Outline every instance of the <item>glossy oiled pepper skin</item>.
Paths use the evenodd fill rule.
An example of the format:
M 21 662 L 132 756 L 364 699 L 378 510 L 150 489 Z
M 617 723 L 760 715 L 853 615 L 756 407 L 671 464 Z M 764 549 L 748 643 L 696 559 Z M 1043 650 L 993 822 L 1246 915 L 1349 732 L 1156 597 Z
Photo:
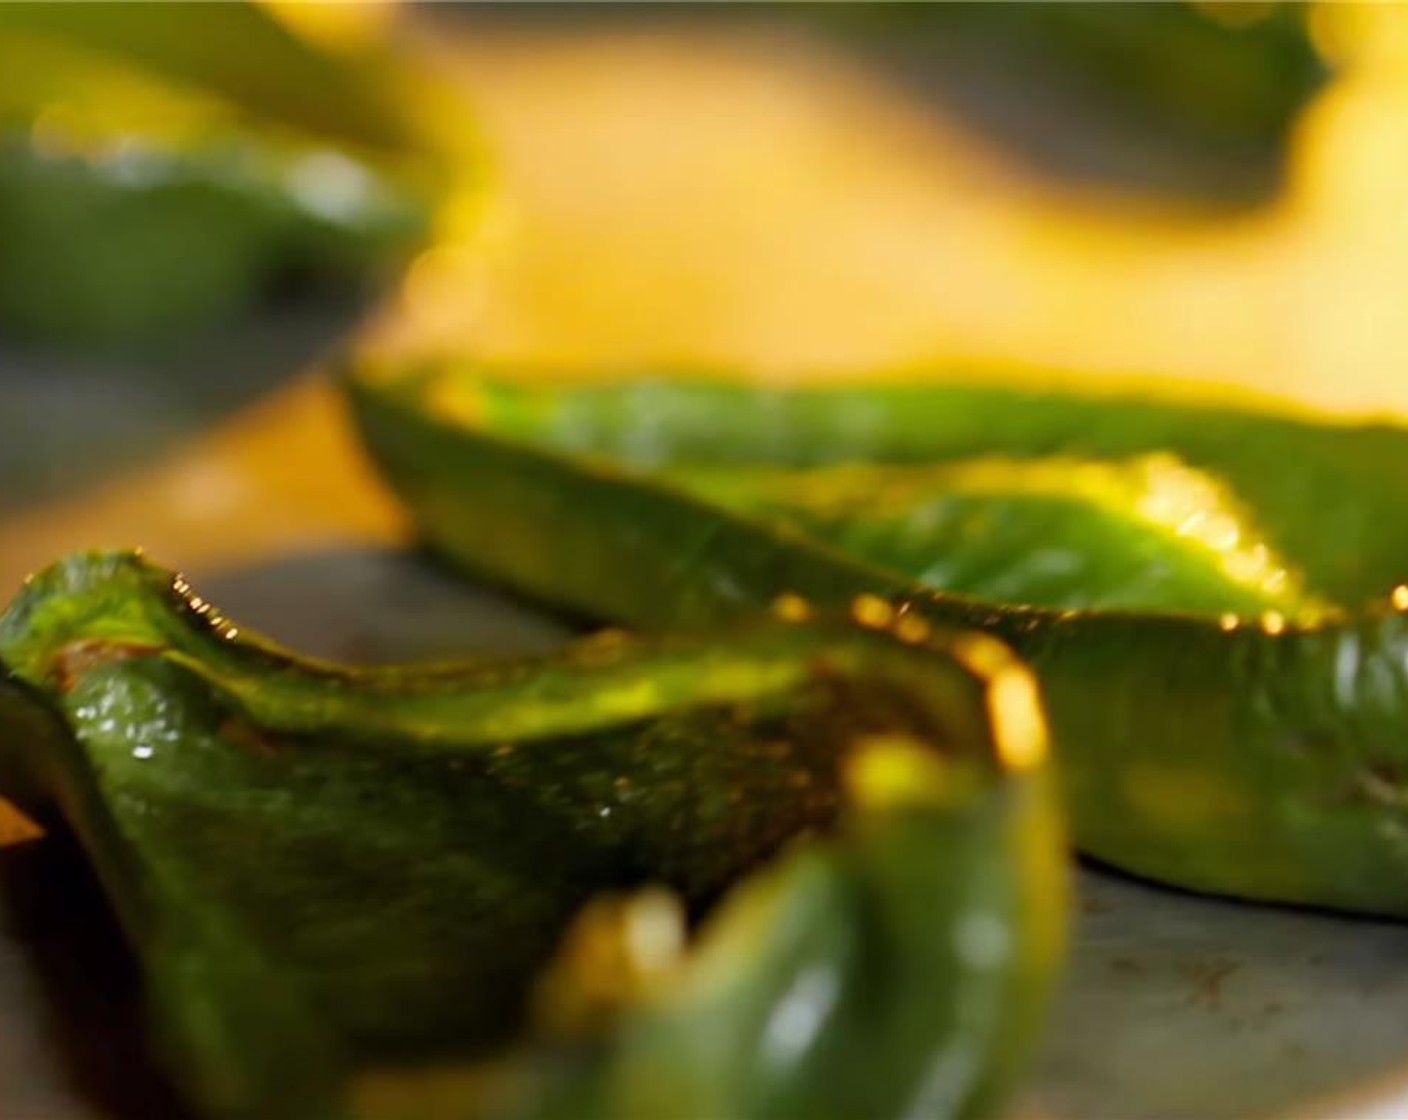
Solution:
M 961 463 L 921 466 L 855 464 L 804 469 L 676 468 L 670 480 L 723 505 L 795 527 L 873 563 L 902 572 L 925 585 L 975 598 L 1068 609 L 1137 609 L 1173 605 L 1188 613 L 1277 611 L 1302 615 L 1325 610 L 1327 603 L 1304 587 L 1304 577 L 1257 539 L 1255 519 L 1206 473 L 1192 470 L 1163 453 L 1112 463 L 1053 456 L 1030 461 L 986 456 Z
M 432 544 L 467 567 L 569 609 L 654 630 L 747 616 L 787 589 L 826 605 L 874 592 L 938 625 L 983 630 L 1006 641 L 1034 667 L 1042 684 L 1075 840 L 1088 854 L 1161 881 L 1218 894 L 1408 916 L 1408 622 L 1389 595 L 1408 561 L 1408 435 L 1390 427 L 1335 427 L 1251 412 L 981 387 L 930 385 L 801 390 L 642 381 L 592 386 L 494 384 L 467 370 L 387 378 L 370 371 L 349 381 L 354 410 L 372 454 Z M 962 597 L 924 586 L 889 555 L 862 555 L 843 532 L 809 535 L 806 518 L 763 514 L 747 495 L 747 471 L 771 487 L 777 470 L 860 462 L 906 468 L 982 457 L 1117 459 L 1166 453 L 1224 483 L 1256 520 L 1255 557 L 1284 556 L 1309 597 L 1265 614 L 1194 613 L 1155 586 L 1120 610 L 1082 610 Z M 741 470 L 736 510 L 717 505 L 723 491 L 700 476 Z
M 987 1116 L 999 1103 L 1034 1032 L 1060 949 L 1065 877 L 1043 758 L 1044 732 L 1033 680 L 996 641 L 932 634 L 859 609 L 867 624 L 812 617 L 800 601 L 725 633 L 645 640 L 596 636 L 554 655 L 510 662 L 355 670 L 301 660 L 221 619 L 180 580 L 131 554 L 78 555 L 34 577 L 0 619 L 0 793 L 40 820 L 65 819 L 89 854 L 141 961 L 170 1066 L 193 1101 L 214 1116 L 315 1119 L 657 1117 L 665 1110 L 740 1117 Z

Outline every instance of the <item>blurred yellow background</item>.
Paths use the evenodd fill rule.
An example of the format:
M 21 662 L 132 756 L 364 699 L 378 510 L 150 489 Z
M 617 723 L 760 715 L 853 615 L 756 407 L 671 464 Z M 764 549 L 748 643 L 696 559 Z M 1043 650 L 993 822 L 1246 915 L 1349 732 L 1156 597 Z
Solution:
M 1348 413 L 1408 411 L 1408 317 L 1401 312 L 1408 260 L 1408 10 L 1392 5 L 1334 5 L 1313 10 L 1313 42 L 1339 69 L 1295 125 L 1284 187 L 1265 205 L 1228 211 L 1048 177 L 825 39 L 745 22 L 737 28 L 618 24 L 566 29 L 468 19 L 427 29 L 389 5 L 276 6 L 282 20 L 321 45 L 359 44 L 395 28 L 458 97 L 430 110 L 440 129 L 476 129 L 493 165 L 490 190 L 476 180 L 441 208 L 439 242 L 421 253 L 375 315 L 368 336 L 390 350 L 445 347 L 524 367 L 699 370 L 782 378 L 959 373 L 1155 387 L 1159 392 L 1253 390 Z M 194 568 L 337 540 L 397 540 L 400 523 L 352 448 L 331 390 L 316 373 L 293 381 L 192 437 L 173 453 L 74 496 L 12 513 L 1 524 L 0 584 L 76 546 L 141 542 L 155 554 Z

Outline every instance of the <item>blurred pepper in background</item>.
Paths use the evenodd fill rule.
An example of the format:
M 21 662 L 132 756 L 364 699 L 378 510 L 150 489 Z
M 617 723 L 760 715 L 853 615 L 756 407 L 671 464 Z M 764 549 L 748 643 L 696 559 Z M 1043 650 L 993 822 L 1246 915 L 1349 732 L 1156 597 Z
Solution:
M 858 45 L 868 45 L 921 92 L 936 93 L 947 108 L 989 134 L 1028 150 L 1045 166 L 1077 179 L 1106 179 L 1137 189 L 1202 196 L 1226 202 L 1253 201 L 1277 189 L 1295 119 L 1330 74 L 1311 38 L 1307 4 L 1213 1 L 1190 3 L 1063 3 L 823 4 L 811 6 L 816 17 Z M 1018 118 L 1045 100 L 1068 112 L 1067 127 L 1023 128 Z M 1096 148 L 1090 141 L 1091 131 L 1115 132 L 1116 140 Z
M 254 5 L 19 5 L 0 10 L 0 224 L 0 320 L 7 333 L 87 345 L 142 342 L 170 333 L 187 333 L 248 307 L 285 283 L 388 275 L 388 270 L 429 232 L 428 208 L 450 173 L 451 158 L 424 126 L 433 97 L 447 95 L 398 53 L 394 41 L 378 37 L 334 51 L 292 32 L 266 8 Z M 473 130 L 461 120 L 465 148 Z
M 1062 382 L 1138 378 L 1206 390 L 1250 386 L 1345 410 L 1403 409 L 1408 337 L 1398 305 L 1408 234 L 1401 198 L 1408 175 L 1408 20 L 1399 6 L 1343 5 L 835 5 L 7 5 L 0 8 L 0 121 L 0 375 L 8 408 L 0 417 L 0 509 L 15 509 L 112 478 L 110 493 L 5 525 L 16 575 L 82 538 L 191 542 L 190 518 L 221 518 L 211 549 L 310 539 L 334 516 L 389 534 L 394 517 L 360 482 L 330 393 L 310 382 L 268 391 L 355 327 L 366 302 L 299 298 L 308 277 L 383 295 L 357 333 L 357 346 L 395 354 L 447 351 L 520 368 L 726 370 L 774 379 L 961 374 Z M 291 440 L 309 443 L 320 466 L 296 495 L 283 455 Z M 1241 75 L 1220 96 L 1227 129 L 1200 86 L 1205 72 Z M 231 520 L 252 471 L 267 484 L 255 516 Z M 276 518 L 266 488 L 277 487 L 288 508 Z M 1267 150 L 1285 172 L 1263 182 Z M 150 462 L 160 483 L 128 473 Z
M 891 36 L 922 62 L 886 68 L 877 35 L 825 32 L 870 10 L 850 5 L 820 21 L 781 5 L 681 11 L 674 6 L 564 16 L 480 8 L 428 9 L 477 106 L 496 161 L 497 192 L 482 242 L 473 253 L 426 252 L 373 332 L 380 344 L 464 351 L 479 359 L 570 370 L 617 366 L 730 371 L 787 379 L 903 372 L 930 377 L 952 370 L 1066 382 L 1100 378 L 1173 380 L 1201 391 L 1248 386 L 1348 411 L 1403 407 L 1398 381 L 1408 350 L 1395 295 L 1408 241 L 1400 200 L 1408 174 L 1405 8 L 1392 5 L 1321 4 L 1272 8 L 1262 19 L 1229 26 L 1226 7 L 1056 5 L 1092 20 L 1195 20 L 1272 79 L 1288 56 L 1283 88 L 1250 82 L 1265 130 L 1259 142 L 1154 143 L 1169 128 L 1113 126 L 1141 101 L 1088 65 L 1014 64 L 954 33 Z M 1014 5 L 1012 25 L 1043 20 L 1047 5 Z M 1179 66 L 1198 82 L 1195 51 Z M 895 19 L 923 22 L 929 5 Z M 1282 174 L 1258 161 L 1270 149 Z
M 0 321 L 5 333 L 89 346 L 147 340 L 225 318 L 290 280 L 382 276 L 429 230 L 432 200 L 453 194 L 481 155 L 456 86 L 438 74 L 430 52 L 407 41 L 400 12 L 386 5 L 268 5 L 8 5 L 0 15 L 0 65 L 8 76 L 0 98 Z M 893 72 L 939 82 L 942 99 L 958 109 L 998 105 L 977 121 L 1003 134 L 1002 100 L 964 80 L 964 59 L 979 58 L 1007 81 L 1018 75 L 1036 90 L 1084 91 L 1076 109 L 1088 119 L 1105 113 L 1141 131 L 1134 160 L 1157 166 L 1153 151 L 1162 143 L 1179 166 L 1219 162 L 1234 169 L 1218 180 L 1231 193 L 1280 157 L 1291 122 L 1326 73 L 1300 7 L 1280 5 L 955 4 L 730 5 L 725 17 L 759 16 L 830 29 L 854 48 L 876 48 Z M 441 223 L 436 241 L 462 239 L 476 207 L 459 205 L 450 235 Z M 548 5 L 548 18 L 581 19 L 581 5 Z M 1069 169 L 1070 160 L 1047 144 L 1046 157 Z M 1090 128 L 1070 127 L 1044 137 L 1078 137 Z M 697 17 L 711 8 L 685 5 L 672 12 Z M 589 9 L 598 18 L 616 5 Z

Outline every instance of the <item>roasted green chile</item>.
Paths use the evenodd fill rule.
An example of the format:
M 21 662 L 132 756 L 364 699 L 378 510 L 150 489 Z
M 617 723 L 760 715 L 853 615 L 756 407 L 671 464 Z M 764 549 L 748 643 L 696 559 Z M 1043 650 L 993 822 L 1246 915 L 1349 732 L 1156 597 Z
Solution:
M 221 618 L 179 579 L 131 554 L 77 555 L 34 577 L 0 619 L 0 793 L 41 821 L 66 820 L 88 853 L 140 960 L 171 1068 L 192 1100 L 213 1116 L 303 1119 L 477 1117 L 649 1120 L 668 1114 L 744 1117 L 983 1116 L 996 1110 L 1036 1029 L 1062 939 L 1065 867 L 1044 760 L 1044 727 L 1032 677 L 992 638 L 941 634 L 868 598 L 832 622 L 792 597 L 747 624 L 692 636 L 639 639 L 604 633 L 550 656 L 476 665 L 349 669 L 299 659 Z
M 252 137 L 229 132 L 221 141 L 178 150 L 132 138 L 106 152 L 48 152 L 0 135 L 0 241 L 7 249 L 0 261 L 0 325 L 7 333 L 78 346 L 144 345 L 215 323 L 249 309 L 281 283 L 355 289 L 356 283 L 386 273 L 427 232 L 425 209 L 369 165 L 326 149 L 274 149 Z
M 446 154 L 422 125 L 407 76 L 416 66 L 393 52 L 330 53 L 292 34 L 261 4 L 189 6 L 18 4 L 0 10 L 0 242 L 0 331 L 76 346 L 149 344 L 233 316 L 292 283 L 344 287 L 386 277 L 430 231 L 430 208 L 447 180 Z
M 464 566 L 573 611 L 657 631 L 749 616 L 786 591 L 831 606 L 868 592 L 936 626 L 982 630 L 1010 644 L 1039 674 L 1076 841 L 1090 855 L 1163 882 L 1234 896 L 1408 917 L 1408 616 L 1408 519 L 1408 434 L 1389 426 L 1339 426 L 1235 409 L 959 385 L 907 385 L 798 389 L 640 379 L 601 384 L 497 383 L 468 368 L 382 373 L 369 366 L 348 383 L 365 441 L 427 540 Z

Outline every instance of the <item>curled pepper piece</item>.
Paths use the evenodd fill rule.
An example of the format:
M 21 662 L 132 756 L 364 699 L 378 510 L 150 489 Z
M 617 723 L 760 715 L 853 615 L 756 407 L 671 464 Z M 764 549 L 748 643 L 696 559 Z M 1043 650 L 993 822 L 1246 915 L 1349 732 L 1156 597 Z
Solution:
M 303 660 L 238 629 L 177 578 L 127 553 L 67 559 L 33 579 L 0 619 L 0 792 L 40 822 L 60 817 L 77 833 L 140 959 L 170 1066 L 192 1099 L 214 1115 L 294 1118 L 659 1116 L 662 1109 L 737 1116 L 984 1115 L 998 1104 L 1034 1032 L 1061 944 L 1064 870 L 1044 765 L 1044 727 L 1031 677 L 992 639 L 918 634 L 889 619 L 826 621 L 795 599 L 746 626 L 679 639 L 590 638 L 553 656 L 494 663 L 352 670 Z
M 495 380 L 462 365 L 380 371 L 369 365 L 362 375 L 386 394 L 420 398 L 423 408 L 517 442 L 645 474 L 704 468 L 807 470 L 839 464 L 866 463 L 884 467 L 965 463 L 982 456 L 1026 461 L 1055 458 L 1118 462 L 1152 454 L 1168 455 L 1210 479 L 1250 514 L 1268 546 L 1303 572 L 1309 590 L 1350 608 L 1386 596 L 1403 578 L 1408 546 L 1408 438 L 1399 424 L 1335 422 L 1282 407 L 1251 407 L 962 383 L 884 383 L 798 388 L 643 377 L 599 383 Z
M 1075 839 L 1080 849 L 1115 866 L 1182 887 L 1246 898 L 1408 917 L 1408 618 L 1408 590 L 1394 590 L 1408 555 L 1408 434 L 1388 426 L 1339 426 L 1229 409 L 946 384 L 800 390 L 642 380 L 593 385 L 493 383 L 467 368 L 384 374 L 369 368 L 348 380 L 352 405 L 368 446 L 429 543 L 465 567 L 572 610 L 653 630 L 746 617 L 786 590 L 830 606 L 872 595 L 880 613 L 902 614 L 916 625 L 982 630 L 1004 640 L 1033 666 L 1041 680 Z M 1156 453 L 1171 455 L 1220 485 L 1254 516 L 1265 554 L 1287 557 L 1306 593 L 1264 613 L 1198 612 L 1165 586 L 1134 609 L 1082 610 L 956 595 L 921 583 L 926 567 L 942 558 L 870 538 L 885 473 L 994 455 L 1016 460 L 1121 460 Z M 871 464 L 878 496 L 817 531 L 806 506 L 763 511 L 746 478 L 851 463 Z

